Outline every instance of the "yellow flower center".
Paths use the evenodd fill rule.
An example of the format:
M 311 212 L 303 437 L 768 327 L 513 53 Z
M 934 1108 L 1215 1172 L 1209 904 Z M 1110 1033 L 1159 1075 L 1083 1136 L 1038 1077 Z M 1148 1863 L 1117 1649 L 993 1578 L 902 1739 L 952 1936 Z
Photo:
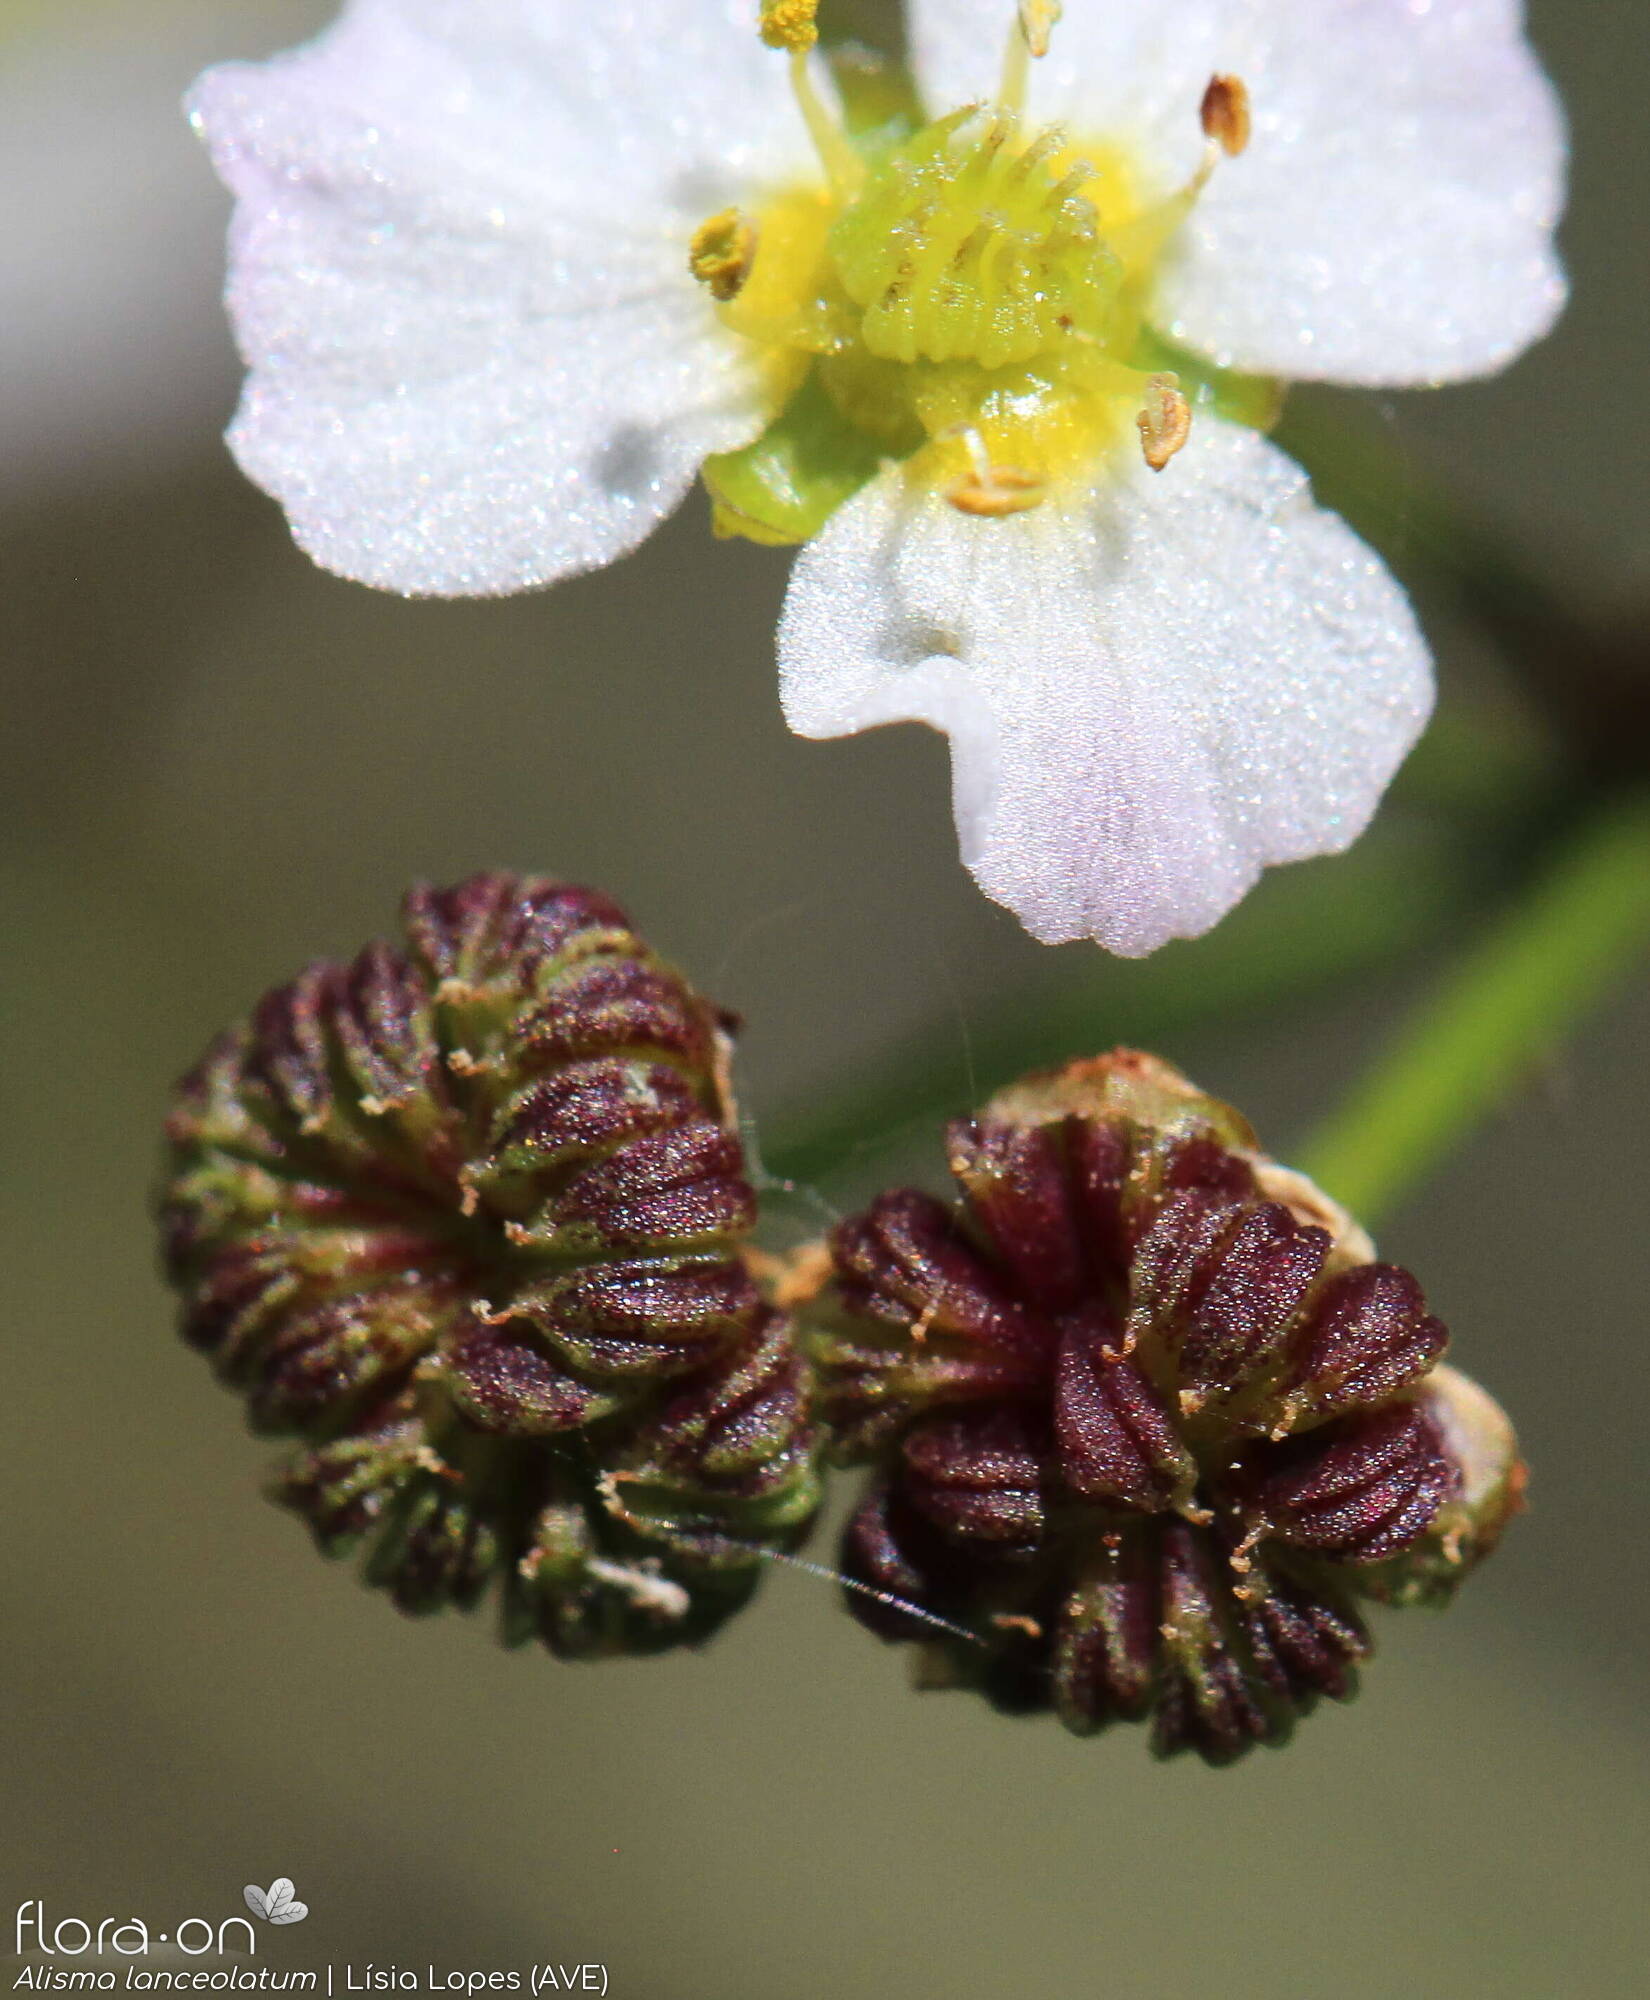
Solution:
M 1058 10 L 1041 7 L 1013 31 L 1000 104 L 968 106 L 925 124 L 890 125 L 851 144 L 814 94 L 802 48 L 791 54 L 791 76 L 826 169 L 822 181 L 792 186 L 709 219 L 693 237 L 690 266 L 709 289 L 724 324 L 758 352 L 774 416 L 795 415 L 788 434 L 706 466 L 722 529 L 780 541 L 808 534 L 885 456 L 905 459 L 911 479 L 939 488 L 964 512 L 991 517 L 1024 511 L 1062 483 L 1095 481 L 1126 447 L 1161 470 L 1186 441 L 1192 408 L 1145 330 L 1159 263 L 1222 152 L 1238 152 L 1247 139 L 1247 99 L 1235 78 L 1216 78 L 1202 104 L 1206 160 L 1189 184 L 1166 197 L 1148 188 L 1124 145 L 1071 142 L 1060 128 L 1028 129 L 1018 109 L 1027 60 Z M 771 517 L 740 498 L 758 461 L 764 495 L 778 493 Z M 810 503 L 811 480 L 827 498 Z

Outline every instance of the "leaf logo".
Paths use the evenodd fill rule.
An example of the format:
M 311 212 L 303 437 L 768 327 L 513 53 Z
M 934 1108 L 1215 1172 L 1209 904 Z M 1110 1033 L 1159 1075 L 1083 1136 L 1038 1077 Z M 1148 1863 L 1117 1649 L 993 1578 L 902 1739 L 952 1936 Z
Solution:
M 244 1887 L 243 1894 L 245 1902 L 254 1914 L 276 1925 L 286 1925 L 302 1921 L 308 1916 L 308 1905 L 295 1899 L 294 1885 L 291 1879 L 282 1877 L 273 1882 L 267 1892 L 252 1883 Z

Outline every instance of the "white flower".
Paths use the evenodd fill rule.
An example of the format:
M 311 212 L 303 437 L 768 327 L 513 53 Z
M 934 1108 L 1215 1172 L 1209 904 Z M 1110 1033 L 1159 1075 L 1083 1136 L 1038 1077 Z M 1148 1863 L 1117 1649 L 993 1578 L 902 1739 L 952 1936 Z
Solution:
M 679 502 L 705 458 L 720 527 L 804 546 L 779 634 L 783 701 L 792 727 L 814 737 L 918 718 L 951 735 L 961 849 L 979 883 L 1047 941 L 1088 935 L 1126 955 L 1208 928 L 1269 864 L 1342 849 L 1360 832 L 1430 709 L 1430 661 L 1400 588 L 1265 438 L 1268 377 L 1398 385 L 1454 380 L 1498 368 L 1550 325 L 1565 295 L 1551 240 L 1562 197 L 1563 128 L 1512 0 L 1068 0 L 1046 59 L 1028 63 L 1010 0 L 910 0 L 907 25 L 927 112 L 846 138 L 797 0 L 774 10 L 792 70 L 755 35 L 756 0 L 351 0 L 330 34 L 275 63 L 209 72 L 192 111 L 238 198 L 229 300 L 251 374 L 230 440 L 245 470 L 285 505 L 300 544 L 339 573 L 411 594 L 499 593 L 542 584 L 620 556 Z

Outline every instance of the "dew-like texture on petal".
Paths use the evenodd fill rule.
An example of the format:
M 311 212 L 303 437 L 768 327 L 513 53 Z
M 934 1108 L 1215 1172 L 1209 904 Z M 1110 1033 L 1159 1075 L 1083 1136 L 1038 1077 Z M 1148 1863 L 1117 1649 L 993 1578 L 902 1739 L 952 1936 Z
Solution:
M 1075 139 L 1121 139 L 1161 192 L 1183 184 L 1203 153 L 1198 106 L 1211 74 L 1236 74 L 1249 88 L 1255 125 L 1246 153 L 1222 162 L 1170 252 L 1157 301 L 1161 329 L 1228 366 L 1297 378 L 1400 386 L 1462 378 L 1498 369 L 1550 327 L 1566 289 L 1551 236 L 1563 206 L 1566 146 L 1559 102 L 1524 37 L 1520 0 L 1068 0 L 1047 58 L 1032 65 L 1028 110 L 1035 121 L 1061 120 Z M 993 93 L 1010 6 L 1003 0 L 911 0 L 912 40 L 929 104 L 937 109 Z
M 1313 504 L 1304 473 L 1259 435 L 1199 415 L 1188 446 L 1161 476 L 1133 464 L 1087 501 L 993 521 L 970 518 L 889 468 L 800 553 L 780 630 L 782 696 L 790 725 L 806 737 L 832 737 L 894 720 L 926 720 L 950 734 L 961 854 L 981 886 L 1046 943 L 1088 936 L 1126 956 L 1205 931 L 1246 892 L 1263 866 L 1343 849 L 1359 834 L 1431 708 L 1430 658 L 1401 588 L 1347 526 Z
M 285 505 L 299 543 L 328 569 L 409 594 L 500 594 L 602 564 L 635 545 L 682 497 L 703 455 L 747 441 L 764 421 L 752 365 L 687 270 L 687 242 L 704 216 L 807 169 L 808 145 L 777 58 L 758 41 L 748 0 L 663 12 L 647 0 L 591 7 L 580 0 L 353 0 L 335 28 L 311 45 L 261 66 L 227 65 L 200 79 L 189 108 L 236 197 L 228 303 L 251 375 L 229 439 L 246 473 Z

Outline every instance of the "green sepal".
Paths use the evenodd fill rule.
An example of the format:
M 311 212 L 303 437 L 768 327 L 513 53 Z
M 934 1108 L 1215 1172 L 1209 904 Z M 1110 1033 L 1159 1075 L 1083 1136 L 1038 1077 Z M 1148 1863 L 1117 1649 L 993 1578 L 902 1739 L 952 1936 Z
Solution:
M 1270 431 L 1282 416 L 1287 386 L 1276 378 L 1222 369 L 1148 328 L 1143 328 L 1130 357 L 1130 366 L 1148 373 L 1173 372 L 1194 410 L 1206 410 L 1221 418 L 1264 433 Z
M 706 458 L 701 473 L 712 501 L 714 533 L 723 538 L 742 536 L 763 545 L 784 546 L 807 541 L 879 470 L 884 454 L 877 442 L 849 425 L 812 370 L 783 412 L 749 446 Z

